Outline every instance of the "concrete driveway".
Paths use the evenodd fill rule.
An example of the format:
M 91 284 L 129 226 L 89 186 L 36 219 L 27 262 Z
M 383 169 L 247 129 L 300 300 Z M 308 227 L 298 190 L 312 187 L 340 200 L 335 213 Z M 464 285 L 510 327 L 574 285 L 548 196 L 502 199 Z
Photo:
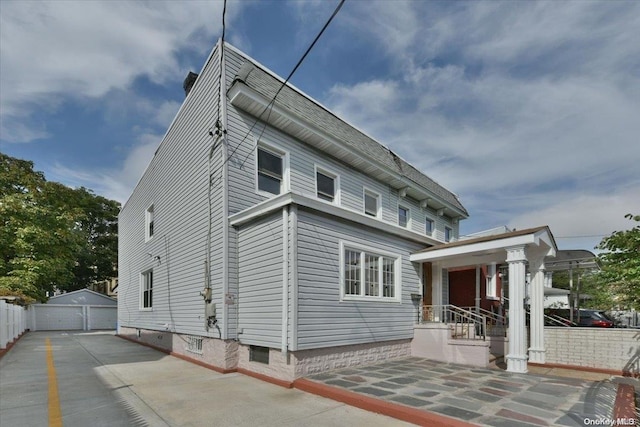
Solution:
M 154 350 L 115 337 L 113 333 L 29 332 L 0 360 L 0 426 L 63 426 L 67 427 L 130 426 L 303 426 L 407 426 L 404 422 L 294 389 L 287 389 L 236 373 L 221 374 Z

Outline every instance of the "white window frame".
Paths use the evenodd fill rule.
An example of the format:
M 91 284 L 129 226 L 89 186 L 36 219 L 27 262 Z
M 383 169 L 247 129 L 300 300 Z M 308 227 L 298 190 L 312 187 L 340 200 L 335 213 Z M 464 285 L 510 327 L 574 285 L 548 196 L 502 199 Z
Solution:
M 320 200 L 337 205 L 341 205 L 340 175 L 334 171 L 326 167 L 315 164 L 314 167 L 315 196 Z M 333 179 L 334 181 L 334 197 L 333 201 L 329 201 L 318 196 L 318 181 L 317 177 L 318 173 L 320 173 Z
M 151 204 L 145 211 L 145 242 L 150 241 L 153 237 L 155 233 L 155 211 L 154 204 Z M 154 228 L 153 233 L 151 230 L 152 225 Z
M 258 194 L 271 198 L 290 191 L 290 187 L 289 152 L 278 146 L 269 142 L 260 141 L 256 145 L 254 152 L 255 162 L 254 168 L 255 190 Z M 280 187 L 280 194 L 275 194 L 265 191 L 259 189 L 258 160 L 258 150 L 260 149 L 266 151 L 274 155 L 282 157 L 282 165 L 283 169 L 282 174 L 282 179 Z
M 425 235 L 429 236 L 433 236 L 435 232 L 436 223 L 434 219 L 428 216 L 425 216 L 425 227 L 424 232 L 425 230 Z M 431 223 L 431 231 L 429 232 L 428 233 L 426 227 L 429 222 Z
M 140 282 L 139 305 L 139 311 L 153 311 L 153 289 L 154 285 L 153 280 L 153 269 L 149 269 L 144 271 L 140 274 Z M 144 306 L 144 293 L 149 290 L 151 291 L 151 304 L 147 307 Z M 151 273 L 151 281 L 149 289 L 147 289 L 147 278 Z
M 401 228 L 411 229 L 411 209 L 405 205 L 401 204 L 398 204 L 397 215 L 397 220 L 398 226 L 403 227 Z M 407 224 L 403 225 L 400 223 L 400 209 L 402 209 L 406 211 L 406 223 Z
M 340 254 L 339 258 L 340 268 L 340 278 L 339 282 L 340 292 L 340 301 L 367 301 L 402 303 L 402 255 L 359 244 L 352 242 L 340 240 L 339 245 Z M 350 250 L 360 252 L 360 295 L 345 294 L 345 250 Z M 379 256 L 378 281 L 378 296 L 365 295 L 365 269 L 364 256 L 366 255 Z M 383 292 L 383 258 L 392 258 L 394 261 L 394 297 L 386 297 L 382 296 Z
M 368 216 L 374 217 L 380 219 L 382 210 L 382 202 L 380 193 L 374 191 L 366 187 L 363 187 L 363 213 Z M 366 210 L 366 196 L 367 194 L 374 197 L 377 203 L 377 211 L 375 216 L 369 215 Z
M 454 241 L 453 227 L 445 226 L 444 233 L 444 241 L 448 243 Z M 448 233 L 448 237 L 447 235 Z

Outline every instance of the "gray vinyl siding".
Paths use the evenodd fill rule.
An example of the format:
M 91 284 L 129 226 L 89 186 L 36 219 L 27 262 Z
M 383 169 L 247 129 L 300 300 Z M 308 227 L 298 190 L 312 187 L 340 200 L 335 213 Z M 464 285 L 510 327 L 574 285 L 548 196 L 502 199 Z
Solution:
M 277 348 L 281 348 L 282 338 L 283 254 L 282 211 L 278 211 L 240 228 L 238 232 L 239 264 L 238 326 L 241 332 L 240 337 L 240 343 Z
M 255 169 L 255 149 L 257 140 L 276 146 L 289 153 L 290 165 L 290 190 L 315 198 L 315 165 L 331 170 L 340 176 L 341 206 L 359 212 L 364 212 L 363 193 L 365 187 L 381 195 L 382 219 L 397 224 L 397 212 L 399 203 L 410 208 L 411 216 L 410 229 L 425 235 L 425 214 L 435 219 L 436 232 L 432 236 L 440 240 L 444 240 L 444 226 L 446 225 L 457 231 L 457 227 L 452 224 L 449 218 L 437 216 L 434 210 L 428 208 L 424 210 L 420 208 L 419 201 L 408 198 L 400 199 L 397 190 L 358 171 L 323 152 L 319 151 L 271 126 L 265 126 L 264 122 L 256 122 L 257 118 L 249 115 L 229 104 L 228 109 L 228 126 L 230 151 L 236 150 L 229 162 L 229 194 L 234 195 L 230 199 L 229 212 L 233 214 L 248 208 L 268 198 L 256 192 Z M 234 51 L 229 50 L 226 54 L 227 66 L 227 81 L 229 85 L 245 60 Z
M 214 141 L 208 132 L 217 118 L 219 59 L 214 54 L 199 77 L 130 198 L 122 209 L 119 218 L 119 285 L 118 310 L 119 324 L 123 326 L 159 330 L 169 330 L 180 333 L 206 335 L 203 322 L 205 305 L 199 293 L 204 287 L 204 272 L 209 214 L 207 174 L 209 151 Z M 211 215 L 212 231 L 211 246 L 213 295 L 218 308 L 222 307 L 222 279 L 220 266 L 222 262 L 222 222 L 221 187 L 218 183 L 211 194 Z M 153 268 L 153 308 L 148 311 L 140 310 L 140 274 Z M 154 237 L 145 243 L 145 210 L 154 204 Z M 221 163 L 221 149 L 214 151 L 211 170 L 216 171 L 213 179 L 219 183 Z M 218 309 L 219 323 L 223 326 L 222 310 Z M 208 335 L 218 336 L 216 332 Z
M 378 231 L 366 229 L 357 224 L 340 221 L 299 208 L 298 225 L 298 350 L 412 338 L 417 311 L 410 297 L 411 293 L 420 293 L 420 266 L 409 261 L 409 254 L 423 246 Z M 400 255 L 402 268 L 401 302 L 353 301 L 340 301 L 340 284 L 339 245 L 340 240 L 367 246 Z

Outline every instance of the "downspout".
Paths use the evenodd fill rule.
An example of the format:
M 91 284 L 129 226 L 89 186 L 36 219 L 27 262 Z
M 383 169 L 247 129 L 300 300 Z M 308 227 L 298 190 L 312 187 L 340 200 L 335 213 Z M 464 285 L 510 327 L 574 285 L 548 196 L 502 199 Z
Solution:
M 480 281 L 481 277 L 480 265 L 476 265 L 475 287 L 475 295 L 476 293 L 475 302 L 475 310 L 478 315 L 480 313 L 481 293 L 481 285 Z
M 288 268 L 289 262 L 288 239 L 288 208 L 286 205 L 282 210 L 282 252 L 282 273 L 283 277 L 282 282 L 282 333 L 281 350 L 285 357 L 287 353 L 288 337 L 288 305 L 289 301 L 288 292 Z
M 220 100 L 220 119 L 222 126 L 222 155 L 223 167 L 221 178 L 221 183 L 223 191 L 222 198 L 223 220 L 222 241 L 223 261 L 222 269 L 223 281 L 222 285 L 223 291 L 223 316 L 224 322 L 221 339 L 225 340 L 228 339 L 229 323 L 229 305 L 227 304 L 229 291 L 229 225 L 228 220 L 229 212 L 228 189 L 228 162 L 226 161 L 228 154 L 228 142 L 226 137 L 227 121 L 226 86 L 226 60 L 224 56 L 222 38 L 219 41 L 219 53 L 221 56 L 221 75 L 219 92 Z
M 292 326 L 291 333 L 291 342 L 290 351 L 297 351 L 298 321 L 298 259 L 297 255 L 298 241 L 298 209 L 296 205 L 291 205 L 290 213 L 291 225 L 291 269 L 292 273 L 291 282 L 291 295 L 292 317 L 291 322 Z

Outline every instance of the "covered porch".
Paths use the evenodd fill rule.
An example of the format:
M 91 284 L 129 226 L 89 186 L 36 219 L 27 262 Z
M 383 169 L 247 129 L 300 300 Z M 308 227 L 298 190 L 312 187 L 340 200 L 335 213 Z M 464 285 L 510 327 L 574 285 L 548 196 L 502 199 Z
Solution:
M 481 305 L 478 290 L 476 296 L 475 311 L 451 305 L 451 293 L 456 291 L 449 286 L 449 270 L 464 267 L 475 270 L 476 290 L 484 285 L 486 296 L 498 299 L 498 266 L 505 265 L 509 284 L 504 294 L 509 299 L 509 313 L 504 319 L 508 332 L 508 341 L 506 355 L 507 370 L 511 372 L 526 373 L 528 361 L 545 364 L 544 329 L 544 311 L 545 257 L 554 257 L 557 249 L 553 236 L 547 226 L 533 228 L 461 240 L 428 248 L 410 255 L 410 261 L 423 263 L 424 277 L 423 308 L 432 307 L 423 312 L 423 320 L 434 323 L 454 323 L 454 334 L 459 333 L 457 324 L 467 324 L 466 330 L 461 326 L 460 333 L 486 336 L 489 328 L 496 325 L 487 325 L 488 312 Z M 526 314 L 527 301 L 530 308 L 530 342 L 528 349 Z M 526 294 L 527 272 L 530 278 L 529 302 Z M 480 268 L 485 270 L 485 283 L 480 283 Z

